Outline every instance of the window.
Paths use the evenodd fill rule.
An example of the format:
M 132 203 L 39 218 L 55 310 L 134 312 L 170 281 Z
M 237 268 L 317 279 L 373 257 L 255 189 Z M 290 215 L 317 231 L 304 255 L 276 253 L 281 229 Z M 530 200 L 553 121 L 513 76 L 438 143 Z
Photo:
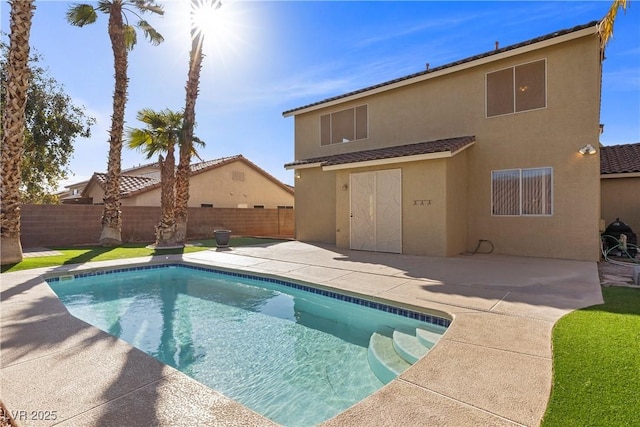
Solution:
M 202 206 L 200 207 L 205 208 L 213 208 L 213 204 L 205 203 L 204 203 L 200 205 Z
M 530 169 L 517 169 L 492 171 L 492 214 L 497 216 L 544 215 L 552 215 L 552 171 L 550 167 Z
M 264 205 L 254 205 L 253 207 L 256 209 L 264 209 Z
M 540 60 L 486 74 L 486 111 L 487 117 L 491 117 L 542 108 L 546 107 L 546 60 Z
M 277 208 L 280 209 L 293 209 L 293 206 L 287 205 L 278 205 Z
M 320 137 L 322 146 L 339 143 L 349 142 L 356 140 L 368 138 L 368 109 L 367 104 L 353 108 L 347 109 L 320 116 Z

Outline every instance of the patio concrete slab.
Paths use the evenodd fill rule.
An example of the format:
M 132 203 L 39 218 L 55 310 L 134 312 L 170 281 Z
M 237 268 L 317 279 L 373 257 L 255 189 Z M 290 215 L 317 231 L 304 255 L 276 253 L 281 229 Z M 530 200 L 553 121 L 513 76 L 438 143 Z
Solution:
M 106 403 L 65 421 L 59 425 L 67 427 L 106 426 L 182 426 L 186 427 L 222 425 L 229 426 L 276 426 L 278 425 L 261 416 L 248 410 L 238 403 L 180 373 L 168 376 L 115 400 Z
M 390 383 L 379 391 L 346 411 L 322 424 L 323 427 L 380 426 L 456 426 L 460 427 L 493 426 L 517 426 L 518 424 L 495 415 L 407 382 L 402 380 L 397 380 Z
M 392 289 L 386 295 L 392 299 L 396 294 L 414 297 L 418 301 L 443 303 L 456 306 L 478 310 L 489 311 L 503 298 L 508 294 L 503 290 L 495 290 L 466 286 L 452 285 L 429 281 L 411 280 L 402 285 Z
M 550 391 L 551 375 L 551 359 L 447 340 L 445 335 L 426 357 L 420 360 L 399 377 L 404 380 L 518 423 L 529 426 L 538 425 L 545 408 Z
M 1 399 L 10 410 L 56 410 L 63 425 L 268 425 L 270 421 L 126 344 L 69 316 L 41 276 L 58 275 L 105 268 L 164 262 L 180 262 L 226 269 L 240 269 L 270 276 L 275 275 L 409 307 L 429 313 L 439 313 L 454 320 L 440 342 L 409 370 L 373 395 L 324 424 L 329 425 L 539 425 L 551 390 L 551 328 L 557 319 L 573 309 L 603 302 L 595 263 L 483 255 L 436 258 L 352 251 L 291 241 L 283 243 L 218 251 L 212 250 L 184 255 L 172 255 L 46 268 L 26 272 L 2 274 L 0 317 L 2 326 Z
M 487 312 L 469 312 L 465 313 L 458 313 L 455 317 L 455 327 L 448 329 L 445 336 L 447 340 L 470 344 L 547 358 L 552 358 L 551 337 L 553 322 L 499 314 Z

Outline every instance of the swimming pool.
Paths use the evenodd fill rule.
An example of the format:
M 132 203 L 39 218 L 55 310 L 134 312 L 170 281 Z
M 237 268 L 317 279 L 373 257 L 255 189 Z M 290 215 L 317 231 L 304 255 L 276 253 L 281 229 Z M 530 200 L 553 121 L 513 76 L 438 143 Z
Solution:
M 449 320 L 281 280 L 177 264 L 134 268 L 49 279 L 49 284 L 73 315 L 124 340 L 214 389 L 283 425 L 313 425 L 330 418 L 377 390 L 410 364 L 398 362 L 399 354 L 408 359 L 422 356 L 446 329 Z

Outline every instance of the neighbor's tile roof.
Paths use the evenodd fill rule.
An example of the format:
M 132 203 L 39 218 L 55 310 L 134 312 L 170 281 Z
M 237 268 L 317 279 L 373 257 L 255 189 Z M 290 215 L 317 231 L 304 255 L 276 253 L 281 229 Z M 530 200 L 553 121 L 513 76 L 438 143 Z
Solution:
M 125 197 L 132 193 L 160 183 L 159 179 L 153 177 L 141 176 L 121 175 L 120 180 L 120 196 Z M 104 189 L 105 183 L 106 185 L 107 174 L 103 173 L 95 173 L 94 175 L 99 185 Z
M 293 194 L 293 188 L 283 183 L 241 155 L 226 157 L 191 164 L 191 176 L 196 175 L 222 166 L 237 161 L 243 162 L 251 167 L 271 181 L 275 184 L 281 187 L 286 191 Z M 120 196 L 123 198 L 130 197 L 157 188 L 161 186 L 161 181 L 159 176 L 143 175 L 121 175 L 120 184 Z M 89 182 L 96 180 L 99 186 L 104 190 L 106 182 L 106 173 L 95 173 Z M 84 191 L 87 191 L 88 183 Z M 145 167 L 150 165 L 138 166 Z
M 285 167 L 292 167 L 305 165 L 319 163 L 323 166 L 328 166 L 377 160 L 394 158 L 443 152 L 448 152 L 455 153 L 471 144 L 475 142 L 475 136 L 462 136 L 464 137 L 451 138 L 405 145 L 381 148 L 355 152 L 305 159 L 286 164 Z
M 282 114 L 286 116 L 297 111 L 320 105 L 329 102 L 359 94 L 407 80 L 439 71 L 449 68 L 481 59 L 544 41 L 595 26 L 600 22 L 598 21 L 593 21 L 585 24 L 547 34 L 542 36 L 519 43 L 490 51 L 467 58 L 412 74 L 392 80 L 329 98 L 299 107 L 285 111 Z
M 628 144 L 609 146 L 600 146 L 600 158 L 601 174 L 636 173 L 640 173 L 640 143 L 633 144 Z

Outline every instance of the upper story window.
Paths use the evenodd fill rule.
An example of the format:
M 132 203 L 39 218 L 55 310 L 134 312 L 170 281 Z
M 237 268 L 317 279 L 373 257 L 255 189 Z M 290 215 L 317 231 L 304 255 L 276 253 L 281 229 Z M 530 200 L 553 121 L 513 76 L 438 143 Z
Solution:
M 492 171 L 492 214 L 498 216 L 540 215 L 545 216 L 552 215 L 553 204 L 552 199 L 552 167 L 542 168 L 501 170 Z
M 363 105 L 356 107 L 347 109 L 320 116 L 320 137 L 322 146 L 339 143 L 349 142 L 356 140 L 368 138 L 368 109 L 367 105 Z
M 546 108 L 546 60 L 539 60 L 486 74 L 486 117 L 491 117 L 542 108 Z

